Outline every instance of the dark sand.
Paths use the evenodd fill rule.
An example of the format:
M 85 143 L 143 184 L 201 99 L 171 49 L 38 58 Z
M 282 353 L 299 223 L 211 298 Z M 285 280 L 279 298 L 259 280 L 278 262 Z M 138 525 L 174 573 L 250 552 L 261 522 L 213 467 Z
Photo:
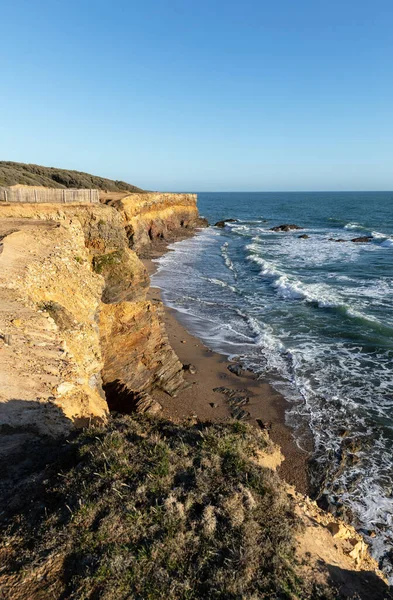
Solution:
M 247 421 L 257 426 L 257 419 L 268 425 L 270 438 L 280 446 L 285 459 L 277 471 L 289 483 L 295 486 L 299 492 L 307 494 L 309 490 L 308 486 L 307 465 L 310 454 L 299 448 L 296 444 L 292 432 L 285 423 L 285 411 L 288 406 L 287 401 L 267 383 L 257 379 L 254 374 L 247 372 L 240 376 L 232 374 L 227 368 L 230 363 L 225 357 L 206 348 L 200 340 L 189 333 L 176 317 L 176 311 L 164 305 L 165 309 L 164 318 L 167 333 L 172 347 L 183 364 L 192 364 L 196 369 L 196 374 L 185 373 L 185 378 L 189 386 L 174 398 L 162 392 L 155 392 L 154 396 L 163 407 L 162 415 L 173 420 L 183 420 L 194 416 L 203 421 L 224 421 L 231 418 L 231 412 L 226 395 L 212 390 L 218 387 L 246 390 L 250 401 L 243 408 L 251 414 Z M 148 298 L 161 301 L 160 289 L 150 287 Z M 144 263 L 150 275 L 156 270 L 156 264 L 150 259 L 144 259 Z M 309 450 L 312 449 L 311 438 Z

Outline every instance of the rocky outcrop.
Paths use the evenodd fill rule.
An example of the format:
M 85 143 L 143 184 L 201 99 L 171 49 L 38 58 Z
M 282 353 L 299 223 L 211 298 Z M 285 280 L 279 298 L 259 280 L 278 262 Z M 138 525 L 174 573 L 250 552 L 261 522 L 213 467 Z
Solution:
M 282 225 L 276 226 L 271 228 L 270 230 L 272 231 L 279 232 L 287 232 L 293 230 L 299 230 L 303 228 L 295 224 L 284 224 Z
M 113 305 L 105 305 L 100 312 L 100 327 L 102 350 L 105 360 L 103 372 L 103 383 L 110 409 L 128 412 L 134 410 L 136 399 L 142 391 L 149 392 L 156 388 L 162 389 L 173 397 L 184 384 L 182 365 L 169 344 L 161 316 L 161 303 L 142 300 L 138 302 L 123 302 Z
M 372 237 L 370 236 L 359 236 L 361 237 L 353 238 L 351 241 L 355 243 L 367 243 L 371 241 L 372 239 Z
M 221 220 L 215 223 L 215 227 L 222 228 L 224 228 L 227 222 L 228 223 L 232 223 L 237 221 L 236 219 L 230 218 L 229 219 Z
M 161 193 L 156 192 L 139 194 L 134 193 L 117 200 L 111 200 L 107 203 L 118 210 L 122 216 L 129 243 L 129 247 L 135 250 L 138 254 L 145 253 L 156 243 L 163 240 L 168 241 L 175 239 L 179 234 L 183 236 L 189 231 L 199 226 L 205 226 L 207 223 L 199 218 L 196 202 L 197 198 L 196 194 L 187 194 Z

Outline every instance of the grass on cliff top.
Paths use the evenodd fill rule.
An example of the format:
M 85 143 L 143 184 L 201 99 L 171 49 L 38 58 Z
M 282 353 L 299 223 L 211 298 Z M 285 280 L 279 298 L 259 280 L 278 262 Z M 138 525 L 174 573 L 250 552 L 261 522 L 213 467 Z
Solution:
M 123 416 L 112 418 L 108 426 L 90 428 L 66 445 L 62 458 L 48 469 L 44 479 L 36 493 L 26 492 L 23 506 L 8 520 L 4 539 L 6 552 L 2 575 L 3 588 L 7 598 L 117 599 L 213 599 L 232 600 L 334 598 L 301 579 L 294 557 L 294 540 L 298 527 L 290 498 L 281 490 L 278 476 L 254 462 L 256 452 L 265 449 L 267 442 L 261 433 L 244 424 L 198 425 L 182 426 L 145 416 Z
M 122 181 L 112 180 L 82 172 L 51 167 L 7 161 L 0 161 L 0 186 L 8 186 L 19 184 L 35 186 L 42 186 L 56 188 L 88 188 L 111 191 L 119 191 L 140 192 L 144 191 L 137 187 Z

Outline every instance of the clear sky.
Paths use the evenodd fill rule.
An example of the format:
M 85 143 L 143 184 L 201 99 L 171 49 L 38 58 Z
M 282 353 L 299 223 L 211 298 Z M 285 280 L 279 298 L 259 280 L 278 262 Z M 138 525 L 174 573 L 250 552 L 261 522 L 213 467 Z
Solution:
M 104 0 L 3 0 L 1 13 L 0 92 L 0 160 L 12 160 L 75 169 L 126 181 L 149 189 L 199 191 L 230 190 L 393 190 L 393 0 Z

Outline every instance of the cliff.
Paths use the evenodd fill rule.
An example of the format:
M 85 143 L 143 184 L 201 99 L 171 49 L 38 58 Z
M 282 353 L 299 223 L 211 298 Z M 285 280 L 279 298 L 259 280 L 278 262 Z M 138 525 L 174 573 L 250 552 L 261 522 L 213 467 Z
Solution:
M 0 219 L 3 252 L 0 256 L 0 290 L 2 302 L 0 325 L 2 356 L 0 363 L 0 425 L 18 429 L 27 426 L 40 432 L 61 433 L 92 419 L 105 419 L 109 408 L 132 410 L 142 391 L 147 393 L 158 387 L 173 396 L 184 385 L 182 365 L 169 345 L 160 315 L 160 303 L 146 300 L 149 278 L 143 265 L 134 251 L 130 249 L 124 225 L 124 216 L 113 207 L 100 205 L 1 204 Z M 183 214 L 183 205 L 178 209 L 172 201 L 171 212 Z
M 146 193 L 140 194 L 134 193 L 117 200 L 110 200 L 109 204 L 118 210 L 122 216 L 123 221 L 130 247 L 140 254 L 146 253 L 155 244 L 163 240 L 168 241 L 176 239 L 179 235 L 185 236 L 198 226 L 204 226 L 208 223 L 199 218 L 196 194 Z

